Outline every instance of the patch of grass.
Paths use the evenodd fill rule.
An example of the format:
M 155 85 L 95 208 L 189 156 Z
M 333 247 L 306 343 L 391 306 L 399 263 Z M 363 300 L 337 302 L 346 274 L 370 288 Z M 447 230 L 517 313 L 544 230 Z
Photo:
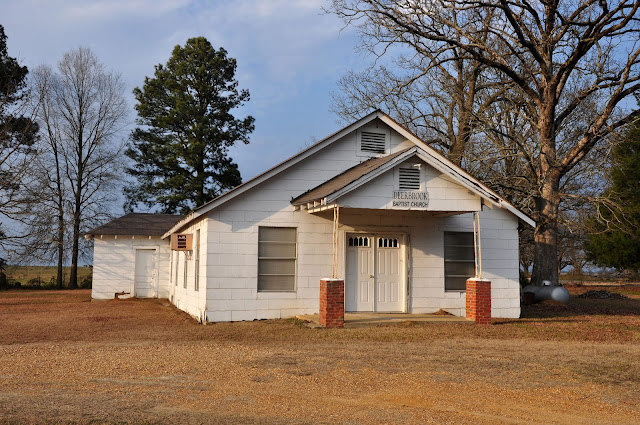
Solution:
M 5 275 L 6 274 L 9 285 L 30 288 L 51 289 L 55 288 L 55 281 L 57 273 L 57 266 L 21 266 L 11 265 L 6 267 Z M 91 281 L 93 267 L 78 267 L 78 283 L 87 282 Z M 65 286 L 68 281 L 71 267 L 63 267 L 63 279 Z M 18 281 L 21 285 L 15 285 Z

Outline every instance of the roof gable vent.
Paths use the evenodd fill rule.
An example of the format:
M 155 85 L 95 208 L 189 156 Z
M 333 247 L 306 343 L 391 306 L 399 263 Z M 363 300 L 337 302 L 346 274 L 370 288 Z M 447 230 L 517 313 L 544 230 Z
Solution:
M 420 191 L 420 168 L 416 167 L 412 167 L 410 168 L 399 168 L 399 184 L 398 188 L 402 191 Z
M 386 153 L 387 141 L 387 134 L 383 132 L 365 131 L 364 130 L 360 132 L 360 150 L 364 152 L 374 153 L 378 154 L 382 154 Z

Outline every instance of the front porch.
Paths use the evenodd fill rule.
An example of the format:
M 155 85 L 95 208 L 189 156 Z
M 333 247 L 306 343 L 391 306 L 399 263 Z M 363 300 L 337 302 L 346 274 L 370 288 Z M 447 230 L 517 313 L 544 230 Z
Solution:
M 475 324 L 475 320 L 470 320 L 464 317 L 460 317 L 451 315 L 431 314 L 384 313 L 344 313 L 344 328 L 354 328 L 373 327 L 395 325 L 404 323 L 423 322 L 448 323 Z M 315 328 L 324 327 L 320 325 L 320 314 L 312 314 L 310 315 L 297 315 L 296 319 L 306 322 L 309 327 Z

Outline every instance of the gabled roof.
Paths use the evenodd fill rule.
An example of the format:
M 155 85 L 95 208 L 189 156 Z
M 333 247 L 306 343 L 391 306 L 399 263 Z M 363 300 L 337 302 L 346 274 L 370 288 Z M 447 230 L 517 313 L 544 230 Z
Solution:
M 180 215 L 164 214 L 138 213 L 129 213 L 125 215 L 93 229 L 88 232 L 84 237 L 89 239 L 96 235 L 128 235 L 151 236 L 161 236 L 185 216 Z
M 535 226 L 535 222 L 528 216 L 500 197 L 476 179 L 455 165 L 389 116 L 380 110 L 376 110 L 366 116 L 345 127 L 259 175 L 228 191 L 209 202 L 196 209 L 179 221 L 161 237 L 165 238 L 177 231 L 192 221 L 206 214 L 215 208 L 236 197 L 298 163 L 359 128 L 374 120 L 379 119 L 408 140 L 419 146 L 423 153 L 419 156 L 426 162 L 471 190 L 475 193 L 483 193 L 482 197 L 489 200 L 494 204 L 506 209 L 531 226 Z M 387 164 L 409 152 L 404 151 L 392 154 L 396 157 L 385 160 L 381 159 L 381 164 Z M 365 171 L 362 169 L 356 172 Z
M 377 118 L 381 119 L 385 122 L 392 121 L 396 127 L 398 124 L 380 110 L 377 110 L 321 140 L 259 175 L 228 191 L 196 209 L 186 216 L 172 227 L 169 231 L 164 234 L 163 238 L 177 231 L 195 219 L 204 215 L 218 206 L 230 200 L 296 164 L 333 143 L 346 135 Z

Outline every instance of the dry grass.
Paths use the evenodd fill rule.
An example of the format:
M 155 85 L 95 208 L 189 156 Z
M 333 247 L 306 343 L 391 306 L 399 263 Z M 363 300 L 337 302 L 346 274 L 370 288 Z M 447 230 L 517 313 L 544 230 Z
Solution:
M 44 286 L 53 282 L 55 282 L 55 278 L 57 273 L 57 267 L 53 266 L 19 266 L 13 265 L 6 267 L 6 276 L 10 283 L 20 282 L 22 286 L 35 286 L 34 283 L 38 282 L 40 286 Z M 80 282 L 88 276 L 92 275 L 92 267 L 78 267 L 78 281 Z M 68 281 L 70 271 L 70 267 L 63 267 L 63 278 L 65 282 Z
M 381 327 L 337 330 L 309 329 L 297 320 L 285 320 L 199 325 L 163 300 L 119 300 L 91 303 L 88 291 L 8 291 L 0 294 L 0 373 L 0 423 L 120 423 L 234 423 L 287 424 L 336 423 L 340 424 L 397 423 L 497 424 L 501 423 L 640 424 L 640 299 L 615 300 L 574 299 L 569 306 L 545 304 L 526 307 L 521 320 L 494 320 L 492 327 L 436 323 L 408 323 Z

